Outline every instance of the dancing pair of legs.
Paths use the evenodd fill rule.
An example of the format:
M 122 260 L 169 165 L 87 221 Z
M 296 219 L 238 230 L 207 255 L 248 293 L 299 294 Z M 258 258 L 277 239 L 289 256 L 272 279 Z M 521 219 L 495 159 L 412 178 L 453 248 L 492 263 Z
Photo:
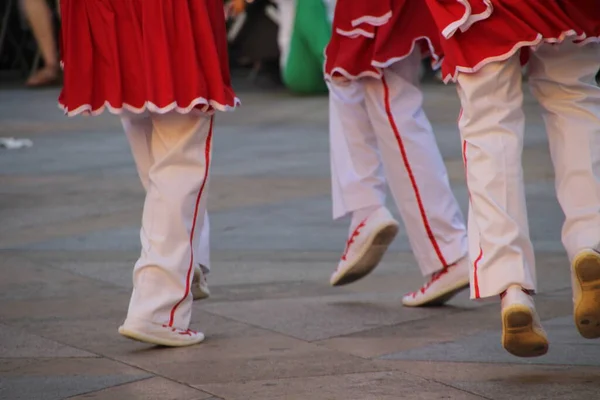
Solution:
M 510 353 L 520 356 L 538 356 L 547 352 L 548 341 L 537 316 L 531 294 L 537 289 L 534 252 L 529 233 L 521 160 L 525 125 L 520 59 L 517 54 L 504 61 L 491 63 L 472 74 L 459 74 L 457 87 L 463 110 L 459 122 L 470 198 L 469 223 L 469 248 L 472 261 L 471 291 L 473 299 L 502 296 L 503 344 Z M 543 45 L 530 55 L 528 84 L 542 108 L 554 167 L 556 192 L 565 217 L 562 233 L 562 241 L 571 262 L 575 325 L 585 338 L 600 338 L 600 195 L 600 89 L 594 81 L 600 61 L 600 44 L 593 43 L 582 46 L 567 42 L 559 45 Z
M 450 187 L 446 169 L 429 122 L 422 107 L 423 97 L 419 84 L 420 51 L 416 50 L 406 58 L 382 70 L 382 79 L 364 78 L 352 81 L 333 79 L 329 81 L 330 97 L 330 122 L 333 216 L 339 218 L 348 214 L 352 215 L 349 237 L 343 256 L 331 279 L 333 285 L 347 284 L 363 277 L 372 271 L 379 262 L 398 231 L 398 224 L 385 207 L 386 191 L 386 178 L 407 231 L 412 250 L 422 273 L 428 281 L 421 289 L 405 296 L 403 300 L 404 305 L 415 306 L 441 303 L 468 286 L 467 236 L 463 217 Z

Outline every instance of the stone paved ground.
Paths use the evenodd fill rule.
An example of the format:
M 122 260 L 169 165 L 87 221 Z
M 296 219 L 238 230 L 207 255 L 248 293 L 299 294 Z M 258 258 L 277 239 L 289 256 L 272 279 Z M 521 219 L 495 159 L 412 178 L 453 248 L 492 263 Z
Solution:
M 35 143 L 29 150 L 0 150 L 0 398 L 11 400 L 95 399 L 226 400 L 361 400 L 412 399 L 494 400 L 591 399 L 600 398 L 600 343 L 581 340 L 572 325 L 568 267 L 560 242 L 561 212 L 553 194 L 553 177 L 542 124 L 532 100 L 527 97 L 528 131 L 524 157 L 532 236 L 536 244 L 540 286 L 539 309 L 553 343 L 547 357 L 525 361 L 504 353 L 499 344 L 498 303 L 473 304 L 464 293 L 444 308 L 408 309 L 400 307 L 400 295 L 421 283 L 403 231 L 375 274 L 354 285 L 333 290 L 326 282 L 344 244 L 348 221 L 331 222 L 326 98 L 295 98 L 280 91 L 241 93 L 245 104 L 238 112 L 218 118 L 210 202 L 213 254 L 212 299 L 194 304 L 193 328 L 201 328 L 208 335 L 205 344 L 186 349 L 160 349 L 122 339 L 115 331 L 125 315 L 131 284 L 131 267 L 139 251 L 138 230 L 143 196 L 119 122 L 111 117 L 65 119 L 55 106 L 56 90 L 30 92 L 14 89 L 0 91 L 0 136 L 30 137 Z M 466 208 L 466 197 L 456 125 L 458 106 L 453 87 L 425 86 L 427 109 L 435 127 L 460 204 Z

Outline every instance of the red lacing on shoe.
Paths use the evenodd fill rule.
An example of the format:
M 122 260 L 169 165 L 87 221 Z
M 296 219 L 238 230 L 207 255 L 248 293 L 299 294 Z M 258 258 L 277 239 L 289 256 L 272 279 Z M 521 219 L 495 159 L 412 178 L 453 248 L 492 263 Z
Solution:
M 530 296 L 532 296 L 536 293 L 534 292 L 536 291 L 532 290 L 521 288 L 522 291 L 526 294 Z M 501 293 L 500 294 L 500 299 L 503 299 L 505 296 L 507 291 L 506 290 Z
M 197 331 L 196 331 L 189 329 L 184 330 L 179 328 L 171 327 L 169 325 L 163 324 L 162 327 L 165 328 L 171 329 L 172 332 L 176 332 L 180 335 L 186 335 L 191 336 L 197 334 Z
M 450 267 L 454 267 L 457 263 L 453 264 L 445 267 L 441 270 L 432 274 L 431 279 L 427 282 L 418 290 L 414 292 L 409 293 L 408 295 L 414 297 L 412 298 L 416 298 L 416 297 L 419 293 L 424 294 L 431 285 L 438 280 L 449 271 Z
M 344 252 L 341 258 L 344 261 L 346 261 L 346 258 L 351 245 L 354 243 L 355 239 L 360 233 L 360 229 L 365 226 L 366 222 L 367 219 L 364 219 L 355 229 L 350 237 L 346 243 L 346 247 Z

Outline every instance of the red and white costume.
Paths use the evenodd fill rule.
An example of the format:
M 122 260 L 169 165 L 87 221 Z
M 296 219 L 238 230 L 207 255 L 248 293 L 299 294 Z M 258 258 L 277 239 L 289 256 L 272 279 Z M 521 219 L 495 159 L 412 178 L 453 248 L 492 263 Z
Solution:
M 134 268 L 133 281 L 134 287 L 127 317 L 119 331 L 126 336 L 143 341 L 170 346 L 179 346 L 197 343 L 203 339 L 202 333 L 189 331 L 192 303 L 192 281 L 198 264 L 208 265 L 208 225 L 204 229 L 213 126 L 213 110 L 232 110 L 238 103 L 230 83 L 223 4 L 220 0 L 61 0 L 62 25 L 61 38 L 61 52 L 64 69 L 64 86 L 58 102 L 70 117 L 81 113 L 95 115 L 106 109 L 115 114 L 120 114 L 146 194 L 141 231 L 142 253 Z
M 528 292 L 536 289 L 534 252 L 529 235 L 521 161 L 525 122 L 521 76 L 521 65 L 528 62 L 528 83 L 543 112 L 555 173 L 557 195 L 566 217 L 562 233 L 562 240 L 573 266 L 575 294 L 579 292 L 578 285 L 600 287 L 600 257 L 589 256 L 600 248 L 600 91 L 594 79 L 600 67 L 600 5 L 597 0 L 426 0 L 444 38 L 442 42 L 445 54 L 443 73 L 445 81 L 456 81 L 463 110 L 459 121 L 470 199 L 469 232 L 472 267 L 471 294 L 474 299 L 495 296 L 518 286 Z M 530 356 L 543 354 L 547 349 L 547 342 L 538 323 L 533 324 L 524 338 L 511 334 L 508 308 L 519 304 L 536 318 L 532 300 L 516 292 L 503 298 L 504 345 L 512 354 Z M 580 332 L 591 329 L 587 337 L 600 337 L 600 292 L 587 290 L 586 295 L 577 300 L 575 316 Z M 585 279 L 580 274 L 582 260 L 597 273 L 588 274 Z
M 439 34 L 425 4 L 419 1 L 397 0 L 375 0 L 367 1 L 337 0 L 331 40 L 326 49 L 325 75 L 330 89 L 330 123 L 333 217 L 339 218 L 349 213 L 353 215 L 347 248 L 331 281 L 334 285 L 349 283 L 366 275 L 374 268 L 397 232 L 397 224 L 385 208 L 385 175 L 405 225 L 413 251 L 423 275 L 448 278 L 448 269 L 461 259 L 460 276 L 451 278 L 453 284 L 463 287 L 468 280 L 466 259 L 467 241 L 463 217 L 449 184 L 446 169 L 429 122 L 422 108 L 422 93 L 419 86 L 419 70 L 422 58 L 427 55 L 440 60 Z M 429 302 L 423 296 L 437 290 L 436 286 L 427 286 L 431 292 L 420 291 L 404 299 L 406 305 L 419 305 Z

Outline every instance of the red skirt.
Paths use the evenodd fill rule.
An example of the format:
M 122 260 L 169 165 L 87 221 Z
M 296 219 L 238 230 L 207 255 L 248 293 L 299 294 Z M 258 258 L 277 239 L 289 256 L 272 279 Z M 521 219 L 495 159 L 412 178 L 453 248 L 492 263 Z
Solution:
M 435 63 L 439 63 L 441 56 L 440 35 L 426 4 L 419 0 L 338 0 L 335 9 L 332 37 L 325 51 L 325 79 L 340 77 L 351 80 L 368 76 L 380 78 L 382 69 L 409 56 L 418 45 L 424 57 L 431 56 Z
M 196 109 L 206 112 L 233 109 L 239 102 L 231 88 L 223 0 L 61 0 L 62 25 L 61 36 L 61 55 L 64 71 L 64 85 L 59 100 L 60 105 L 69 116 L 81 113 L 98 115 L 106 108 L 111 112 L 119 114 L 124 110 L 135 113 L 147 111 L 159 113 L 174 111 L 186 113 Z
M 540 45 L 546 43 L 559 43 L 567 39 L 583 44 L 600 41 L 600 0 L 427 0 L 430 9 L 443 36 L 444 58 L 442 69 L 445 82 L 455 81 L 459 73 L 474 73 L 489 63 L 508 59 L 523 48 L 533 51 Z M 527 53 L 522 53 L 522 60 L 526 60 Z

